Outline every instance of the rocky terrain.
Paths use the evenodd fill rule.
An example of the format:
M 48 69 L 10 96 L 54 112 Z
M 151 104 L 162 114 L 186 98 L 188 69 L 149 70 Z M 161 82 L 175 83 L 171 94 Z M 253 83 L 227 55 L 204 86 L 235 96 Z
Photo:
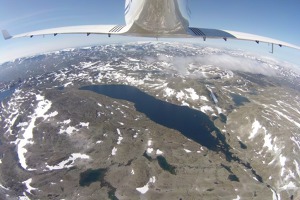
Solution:
M 3 64 L 0 68 L 1 91 L 0 96 L 0 153 L 0 199 L 176 199 L 268 199 L 279 200 L 300 198 L 300 160 L 298 155 L 300 150 L 300 75 L 295 72 L 292 67 L 277 61 L 251 55 L 244 52 L 173 43 L 134 43 L 136 44 L 110 45 L 65 50 L 21 59 Z M 113 89 L 114 85 L 121 85 L 128 96 L 124 97 L 114 98 Z M 163 121 L 143 111 L 143 107 L 150 108 L 163 116 Z M 83 86 L 97 86 L 107 86 L 106 92 L 86 90 Z M 186 130 L 194 127 L 200 131 L 193 134 L 194 129 Z M 144 104 L 139 98 L 145 95 Z

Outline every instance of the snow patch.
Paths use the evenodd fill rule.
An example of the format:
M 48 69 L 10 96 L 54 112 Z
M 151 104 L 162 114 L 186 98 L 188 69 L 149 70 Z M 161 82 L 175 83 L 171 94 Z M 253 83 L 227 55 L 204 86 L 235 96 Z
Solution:
M 284 167 L 286 162 L 287 158 L 281 155 L 280 155 L 279 159 L 280 157 L 280 163 L 282 167 Z
M 252 125 L 252 133 L 251 131 L 250 135 L 248 139 L 253 139 L 256 135 L 257 134 L 259 129 L 263 127 L 261 125 L 255 118 L 255 120 Z
M 147 143 L 149 147 L 150 146 L 151 146 L 153 142 L 152 141 L 151 139 L 147 141 L 149 142 Z
M 174 90 L 170 88 L 165 88 L 164 90 L 165 96 L 169 97 L 174 95 L 175 94 L 175 90 Z
M 23 127 L 28 126 L 28 122 L 23 122 L 21 123 L 20 123 L 16 126 L 19 127 Z
M 80 131 L 76 128 L 71 126 L 68 126 L 66 130 L 60 129 L 59 134 L 68 133 L 66 134 L 70 135 L 74 132 Z
M 185 106 L 190 107 L 190 106 L 187 102 L 183 101 L 182 102 L 182 106 Z
M 281 188 L 281 189 L 286 190 L 291 190 L 299 188 L 294 184 L 296 183 L 290 182 L 289 183 L 285 185 L 282 187 Z
M 83 127 L 87 127 L 88 129 L 89 125 L 89 122 L 83 123 L 85 122 L 80 122 L 80 124 L 79 125 Z
M 294 124 L 299 128 L 300 128 L 300 123 L 297 122 L 290 117 L 286 115 L 279 111 L 273 109 L 274 112 L 283 117 L 289 121 Z
M 295 159 L 293 162 L 295 166 L 298 177 L 300 178 L 300 167 L 297 161 Z
M 238 196 L 234 199 L 232 200 L 240 200 L 241 199 L 239 195 L 236 195 Z
M 64 120 L 62 123 L 66 125 L 70 124 L 71 122 L 71 120 L 69 118 L 68 120 Z
M 128 60 L 134 62 L 138 62 L 141 61 L 133 58 L 127 57 Z
M 207 97 L 205 96 L 200 96 L 200 99 L 207 102 L 209 101 Z
M 220 107 L 216 106 L 215 108 L 217 109 L 218 114 L 219 114 L 223 113 L 222 109 Z
M 176 98 L 179 100 L 182 100 L 184 98 L 185 94 L 183 91 L 181 91 L 176 94 Z
M 58 115 L 58 113 L 59 112 L 55 111 L 46 116 L 46 118 L 50 118 L 54 117 Z
M 121 142 L 123 139 L 122 135 L 119 129 L 117 129 L 117 132 L 119 136 L 117 144 L 119 144 L 117 145 L 121 144 Z
M 26 190 L 27 193 L 32 194 L 31 191 L 33 190 L 37 190 L 37 188 L 35 188 L 30 185 L 32 181 L 32 178 L 31 178 L 21 183 L 25 184 L 25 185 L 27 189 Z
M 116 155 L 117 149 L 115 146 L 112 150 L 112 154 L 113 156 Z
M 137 138 L 139 133 L 136 133 L 133 137 L 133 138 Z
M 206 113 L 207 111 L 214 112 L 213 108 L 209 106 L 203 106 L 200 108 L 201 112 Z
M 149 181 L 145 186 L 138 188 L 135 189 L 142 194 L 144 194 L 148 192 L 149 188 L 150 185 L 155 183 L 156 181 L 156 179 L 155 176 L 151 177 Z
M 34 113 L 30 116 L 31 120 L 28 124 L 29 124 L 25 130 L 25 132 L 23 134 L 23 139 L 17 139 L 16 143 L 19 145 L 17 145 L 17 149 L 20 165 L 21 163 L 22 168 L 26 170 L 31 171 L 36 170 L 34 169 L 27 169 L 27 167 L 25 155 L 27 153 L 27 149 L 24 147 L 29 144 L 33 144 L 33 140 L 32 142 L 33 136 L 33 130 L 35 127 L 35 123 L 37 119 L 43 117 L 44 119 L 48 117 L 44 114 L 51 108 L 52 102 L 48 100 L 44 100 L 46 99 L 44 97 L 40 95 L 36 95 L 36 99 L 39 101 L 37 105 L 37 107 L 34 111 Z
M 51 171 L 53 170 L 57 170 L 67 168 L 73 167 L 74 165 L 75 160 L 78 159 L 90 159 L 90 156 L 86 155 L 87 154 L 74 153 L 66 160 L 65 160 L 54 166 L 52 166 L 46 165 L 46 168 Z M 66 164 L 69 163 L 68 165 Z
M 147 151 L 148 154 L 150 154 L 155 150 L 152 148 L 148 148 Z
M 187 153 L 191 153 L 191 151 L 187 149 L 185 149 L 183 150 Z
M 193 100 L 199 100 L 200 97 L 199 96 L 193 88 L 187 88 L 189 89 L 185 89 L 185 91 L 189 92 L 189 97 Z
M 162 155 L 164 153 L 158 149 L 156 151 L 156 155 Z
M 0 188 L 1 188 L 8 191 L 9 189 L 0 184 Z
M 265 132 L 264 143 L 263 147 L 267 147 L 270 152 L 273 148 L 271 136 L 271 134 L 268 134 L 266 129 L 264 128 L 263 128 Z

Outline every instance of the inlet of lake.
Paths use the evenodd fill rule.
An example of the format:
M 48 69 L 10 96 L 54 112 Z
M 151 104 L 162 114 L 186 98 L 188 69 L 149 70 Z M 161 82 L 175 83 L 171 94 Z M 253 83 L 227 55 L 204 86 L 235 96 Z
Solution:
M 11 88 L 2 92 L 0 92 L 0 102 L 6 99 L 7 98 L 9 98 L 14 92 L 16 88 L 14 87 Z
M 137 111 L 143 113 L 154 122 L 168 128 L 177 130 L 186 137 L 196 142 L 212 151 L 223 153 L 228 161 L 232 159 L 232 154 L 230 151 L 230 146 L 226 142 L 225 137 L 206 114 L 200 111 L 185 106 L 181 106 L 160 100 L 144 92 L 135 87 L 124 85 L 92 85 L 79 88 L 82 90 L 87 90 L 116 99 L 125 100 L 134 103 L 135 107 Z M 212 132 L 216 133 L 213 136 Z

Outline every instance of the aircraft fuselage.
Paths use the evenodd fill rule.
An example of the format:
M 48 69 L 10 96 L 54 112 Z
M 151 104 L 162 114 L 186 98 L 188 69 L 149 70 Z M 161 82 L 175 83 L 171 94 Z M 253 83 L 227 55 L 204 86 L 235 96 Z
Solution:
M 143 32 L 143 34 L 156 35 L 160 35 L 178 34 L 185 33 L 189 26 L 189 18 L 190 12 L 187 0 L 126 0 L 125 7 L 125 18 L 126 24 L 132 26 L 132 29 L 139 33 Z

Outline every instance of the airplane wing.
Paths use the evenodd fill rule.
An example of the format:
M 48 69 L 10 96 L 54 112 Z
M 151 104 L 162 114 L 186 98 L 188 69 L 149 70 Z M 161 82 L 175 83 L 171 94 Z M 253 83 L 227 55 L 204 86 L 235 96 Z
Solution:
M 223 39 L 226 41 L 229 39 L 243 40 L 254 41 L 257 43 L 268 43 L 273 45 L 284 46 L 300 50 L 300 47 L 295 45 L 291 44 L 278 40 L 262 36 L 245 33 L 233 31 L 214 29 L 201 28 L 189 27 L 186 34 L 171 34 L 163 35 L 149 34 L 135 30 L 131 26 L 119 25 L 85 25 L 81 26 L 73 26 L 47 29 L 20 34 L 12 36 L 6 30 L 2 30 L 3 37 L 6 39 L 18 38 L 23 37 L 29 37 L 45 35 L 52 35 L 56 36 L 58 34 L 88 34 L 86 35 L 95 34 L 107 34 L 108 36 L 115 35 L 122 35 L 144 37 L 161 37 L 178 38 L 182 37 L 183 38 L 190 37 L 203 38 L 205 41 L 207 38 L 216 39 Z
M 56 28 L 40 30 L 38 31 L 29 32 L 12 36 L 6 30 L 2 30 L 3 37 L 7 40 L 8 39 L 24 37 L 29 37 L 45 35 L 52 35 L 56 36 L 58 34 L 88 34 L 86 35 L 95 34 L 108 34 L 108 37 L 109 36 L 113 34 L 119 35 L 117 34 L 123 34 L 127 32 L 129 27 L 122 25 L 85 25 L 81 26 L 73 26 Z
M 199 28 L 190 27 L 188 31 L 188 34 L 192 37 L 202 37 L 205 41 L 206 39 L 207 38 L 218 39 L 220 38 L 225 40 L 230 39 L 242 40 L 253 41 L 257 43 L 261 43 L 259 42 L 273 44 L 277 45 L 281 47 L 284 46 L 300 50 L 300 47 L 295 45 L 291 44 L 278 40 L 266 37 L 245 33 L 233 31 L 215 29 Z

